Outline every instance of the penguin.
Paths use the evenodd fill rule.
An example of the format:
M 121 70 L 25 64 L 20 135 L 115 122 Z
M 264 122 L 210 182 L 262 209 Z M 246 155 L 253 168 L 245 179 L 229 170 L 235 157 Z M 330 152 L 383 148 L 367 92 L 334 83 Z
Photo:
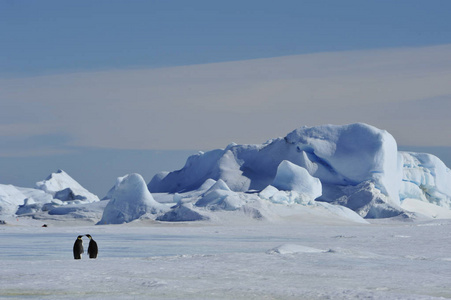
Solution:
M 81 259 L 81 257 L 84 252 L 83 245 L 83 241 L 82 239 L 83 235 L 79 235 L 76 240 L 74 244 L 73 249 L 74 259 Z
M 89 239 L 90 240 L 87 253 L 88 253 L 89 257 L 89 258 L 94 259 L 97 257 L 98 251 L 98 247 L 96 242 L 92 239 L 91 235 L 87 234 L 86 235 Z

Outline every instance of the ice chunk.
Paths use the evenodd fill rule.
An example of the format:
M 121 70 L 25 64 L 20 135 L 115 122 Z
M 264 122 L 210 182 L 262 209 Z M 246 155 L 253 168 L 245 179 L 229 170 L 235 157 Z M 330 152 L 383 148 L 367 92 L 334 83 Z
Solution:
M 288 190 L 290 191 L 281 191 L 274 187 L 270 185 L 263 190 L 259 193 L 259 197 L 263 199 L 268 200 L 274 203 L 281 204 L 291 205 L 292 204 L 312 205 L 315 203 L 314 198 L 307 194 L 299 193 L 296 191 Z
M 210 178 L 208 179 L 200 186 L 199 190 L 207 190 L 211 188 L 216 182 L 216 181 Z
M 245 202 L 238 193 L 232 191 L 223 180 L 219 179 L 209 190 L 204 193 L 201 197 L 195 204 L 196 206 L 201 207 L 205 207 L 211 210 L 235 210 L 241 207 Z
M 33 198 L 26 198 L 23 205 L 20 205 L 16 212 L 17 215 L 27 214 L 32 213 L 34 213 L 41 209 L 42 205 L 43 204 L 36 203 Z
M 268 254 L 288 254 L 309 253 L 324 253 L 328 251 L 329 250 L 324 250 L 306 246 L 295 244 L 284 244 L 267 251 Z
M 260 190 L 259 196 L 264 199 L 269 199 L 275 195 L 279 190 L 273 186 L 271 184 L 264 189 L 261 192 Z
M 451 170 L 439 159 L 435 156 L 430 154 L 407 152 L 401 152 L 403 159 L 403 184 L 400 192 L 400 196 L 402 200 L 407 198 L 420 200 L 434 204 L 451 210 Z
M 277 172 L 272 185 L 276 188 L 280 190 L 290 191 L 294 191 L 300 194 L 304 194 L 314 199 L 319 198 L 322 194 L 322 189 L 320 180 L 311 176 L 305 168 L 296 165 L 286 160 L 283 160 L 278 167 Z

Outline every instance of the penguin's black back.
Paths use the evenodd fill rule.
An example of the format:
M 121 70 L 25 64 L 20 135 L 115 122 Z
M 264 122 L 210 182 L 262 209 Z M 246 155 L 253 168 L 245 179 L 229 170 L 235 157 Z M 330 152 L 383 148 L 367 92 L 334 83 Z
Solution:
M 79 238 L 78 237 L 74 244 L 73 249 L 74 259 L 81 259 L 81 254 L 84 253 L 83 244 L 82 240 Z
M 91 238 L 89 243 L 88 250 L 89 258 L 96 258 L 98 253 L 98 247 L 96 242 Z

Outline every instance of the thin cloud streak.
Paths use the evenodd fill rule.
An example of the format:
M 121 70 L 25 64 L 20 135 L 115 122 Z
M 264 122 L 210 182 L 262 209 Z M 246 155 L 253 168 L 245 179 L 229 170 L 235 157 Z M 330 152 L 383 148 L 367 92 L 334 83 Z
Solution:
M 451 146 L 451 138 L 448 133 L 451 121 L 444 110 L 448 112 L 451 99 L 451 45 L 429 47 L 324 53 L 222 63 L 143 70 L 120 70 L 67 74 L 15 79 L 0 79 L 0 97 L 2 104 L 0 127 L 0 143 L 5 143 L 8 136 L 29 137 L 40 135 L 65 135 L 59 146 L 51 142 L 47 151 L 54 151 L 59 147 L 97 147 L 123 149 L 203 149 L 222 148 L 231 142 L 244 143 L 260 143 L 268 139 L 284 135 L 295 128 L 305 125 L 338 124 L 365 122 L 387 130 L 395 136 L 399 144 L 422 146 Z M 10 143 L 8 154 L 15 147 Z M 0 155 L 6 155 L 0 148 Z

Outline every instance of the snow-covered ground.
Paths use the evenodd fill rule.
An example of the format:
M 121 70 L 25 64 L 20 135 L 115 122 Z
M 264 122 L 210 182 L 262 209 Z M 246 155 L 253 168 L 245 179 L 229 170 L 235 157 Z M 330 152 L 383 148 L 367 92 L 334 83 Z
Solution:
M 0 184 L 0 298 L 9 299 L 436 299 L 451 298 L 451 171 L 439 158 L 425 153 L 399 152 L 394 138 L 387 132 L 365 124 L 358 123 L 344 126 L 328 125 L 295 129 L 284 138 L 278 138 L 259 145 L 229 145 L 224 149 L 217 149 L 190 156 L 182 169 L 156 174 L 148 185 L 140 174 L 129 174 L 119 178 L 102 201 L 81 186 L 64 171 L 59 170 L 32 188 L 23 188 Z M 91 234 L 98 244 L 100 252 L 97 259 L 73 260 L 72 249 L 75 239 L 81 234 L 87 243 L 86 234 Z
M 47 220 L 48 227 L 41 227 L 42 221 L 23 218 L 9 220 L 8 225 L 0 225 L 0 299 L 436 299 L 451 298 L 451 220 L 372 220 L 370 225 L 325 217 L 307 216 L 303 220 L 267 221 L 238 218 L 235 212 L 223 212 L 225 221 L 217 222 L 208 221 L 171 223 L 142 220 L 120 225 L 97 226 L 83 221 L 64 222 Z M 72 254 L 73 243 L 79 234 L 91 234 L 100 247 L 97 260 L 91 260 L 84 255 L 81 260 L 74 260 Z M 86 251 L 88 239 L 84 237 Z

